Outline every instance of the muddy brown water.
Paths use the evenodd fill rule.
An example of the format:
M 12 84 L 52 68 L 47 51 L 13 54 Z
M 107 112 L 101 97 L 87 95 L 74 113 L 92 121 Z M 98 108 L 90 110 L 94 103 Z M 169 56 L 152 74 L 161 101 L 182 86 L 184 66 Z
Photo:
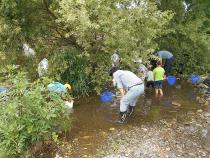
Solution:
M 98 96 L 92 97 L 83 98 L 75 103 L 74 108 L 72 127 L 71 131 L 67 134 L 66 141 L 72 144 L 71 152 L 68 157 L 87 157 L 93 155 L 97 152 L 97 148 L 102 145 L 105 141 L 109 133 L 113 130 L 117 130 L 129 128 L 133 126 L 139 126 L 145 123 L 153 123 L 153 121 L 165 118 L 175 118 L 179 116 L 179 114 L 188 112 L 189 111 L 195 111 L 201 108 L 199 104 L 196 103 L 196 94 L 192 85 L 188 83 L 184 82 L 179 82 L 175 84 L 177 85 L 170 87 L 165 81 L 164 86 L 164 96 L 160 98 L 155 97 L 154 90 L 152 89 L 146 89 L 144 96 L 140 97 L 136 106 L 135 113 L 134 117 L 130 118 L 126 125 L 119 125 L 114 122 L 118 119 L 119 111 L 119 105 L 115 98 L 113 103 L 106 104 L 102 104 Z M 44 153 L 44 157 L 55 158 L 56 150 L 53 152 L 49 150 Z M 172 105 L 179 103 L 182 106 Z

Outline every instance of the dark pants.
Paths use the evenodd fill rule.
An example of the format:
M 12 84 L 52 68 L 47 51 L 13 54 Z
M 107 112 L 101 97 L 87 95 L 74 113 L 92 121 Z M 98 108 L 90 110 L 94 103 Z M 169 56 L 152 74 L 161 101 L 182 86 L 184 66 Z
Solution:
M 162 89 L 163 85 L 163 80 L 157 80 L 159 81 L 154 81 L 154 85 L 155 89 Z
M 149 88 L 150 88 L 151 85 L 153 89 L 154 87 L 154 81 L 147 81 L 146 83 L 146 87 Z
M 206 79 L 202 82 L 209 87 L 210 87 L 210 79 Z
M 165 62 L 164 67 L 166 76 L 168 76 L 171 70 L 173 61 L 174 59 L 174 57 L 172 57 L 170 58 L 165 60 Z

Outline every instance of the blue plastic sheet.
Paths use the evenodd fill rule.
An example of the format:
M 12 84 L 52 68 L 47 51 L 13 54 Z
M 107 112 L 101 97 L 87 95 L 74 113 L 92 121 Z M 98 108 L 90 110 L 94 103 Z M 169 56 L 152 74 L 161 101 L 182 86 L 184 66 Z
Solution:
M 60 93 L 65 92 L 63 93 L 67 92 L 66 89 L 63 84 L 62 84 L 58 82 L 53 82 L 55 83 L 50 83 L 48 86 L 48 90 L 51 91 L 58 93 Z
M 0 87 L 0 93 L 6 93 L 10 90 L 8 88 L 4 87 Z

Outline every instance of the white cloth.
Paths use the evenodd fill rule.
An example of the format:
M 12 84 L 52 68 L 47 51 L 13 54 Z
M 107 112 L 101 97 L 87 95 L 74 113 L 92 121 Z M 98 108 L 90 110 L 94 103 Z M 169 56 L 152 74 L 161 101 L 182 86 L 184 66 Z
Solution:
M 147 77 L 147 81 L 154 81 L 154 76 L 153 71 L 148 71 L 146 77 Z
M 120 59 L 118 54 L 115 53 L 111 56 L 112 66 L 119 66 Z
M 36 54 L 35 51 L 26 44 L 23 44 L 23 49 L 25 56 L 34 56 Z
M 38 65 L 38 71 L 39 77 L 41 77 L 45 75 L 47 73 L 49 65 L 48 64 L 48 60 L 45 58 L 42 60 L 41 61 Z

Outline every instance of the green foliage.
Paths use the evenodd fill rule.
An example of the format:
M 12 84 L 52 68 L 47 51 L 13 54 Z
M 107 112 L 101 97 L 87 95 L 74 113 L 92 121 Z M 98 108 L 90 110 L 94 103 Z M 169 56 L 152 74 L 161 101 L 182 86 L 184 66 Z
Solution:
M 159 6 L 160 10 L 171 10 L 176 13 L 170 24 L 170 26 L 174 31 L 168 34 L 163 38 L 159 38 L 158 41 L 160 49 L 165 49 L 173 52 L 175 56 L 175 60 L 173 68 L 174 68 L 174 73 L 179 72 L 177 73 L 182 73 L 185 75 L 189 75 L 192 73 L 196 73 L 203 74 L 210 68 L 209 64 L 210 60 L 210 47 L 209 43 L 210 41 L 210 37 L 208 33 L 207 35 L 207 30 L 209 30 L 209 26 L 208 23 L 210 10 L 209 12 L 210 5 L 209 1 L 203 0 L 204 1 L 196 0 L 186 0 L 185 3 L 181 0 L 174 1 L 170 1 L 161 0 Z
M 172 18 L 173 14 L 168 11 L 162 12 L 158 11 L 156 5 L 147 1 L 132 1 L 128 0 L 122 1 L 111 0 L 101 1 L 96 0 L 84 1 L 73 1 L 63 0 L 59 2 L 59 6 L 56 12 L 58 15 L 58 21 L 63 23 L 65 27 L 69 29 L 69 32 L 65 36 L 69 38 L 73 37 L 76 38 L 76 42 L 87 52 L 93 54 L 108 52 L 113 52 L 117 50 L 123 54 L 127 54 L 131 58 L 140 56 L 148 59 L 148 54 L 150 54 L 157 46 L 154 39 L 168 32 L 169 31 L 165 29 L 170 19 Z M 135 8 L 131 6 L 135 4 Z
M 37 65 L 42 58 L 47 56 L 50 61 L 50 76 L 57 80 L 70 83 L 73 87 L 74 95 L 85 95 L 89 93 L 94 89 L 98 93 L 103 90 L 102 85 L 110 79 L 107 75 L 107 71 L 111 65 L 110 62 L 110 57 L 113 52 L 118 51 L 122 59 L 121 67 L 135 71 L 135 66 L 132 60 L 139 57 L 143 58 L 143 62 L 148 62 L 150 56 L 155 50 L 164 49 L 171 51 L 175 54 L 174 72 L 181 71 L 186 75 L 193 72 L 202 73 L 209 68 L 210 51 L 209 44 L 209 32 L 210 24 L 209 20 L 210 14 L 210 5 L 208 0 L 176 0 L 172 1 L 164 0 L 99 0 L 50 0 L 16 1 L 2 0 L 0 10 L 0 51 L 5 53 L 6 59 L 12 64 L 16 64 L 21 65 L 22 69 L 28 72 L 31 79 L 37 79 L 37 74 L 36 69 Z M 33 58 L 27 59 L 21 55 L 21 47 L 23 43 L 27 43 L 36 50 L 37 56 Z
M 0 149 L 1 153 L 6 154 L 10 157 L 13 156 L 19 156 L 24 155 L 31 145 L 46 140 L 52 140 L 57 141 L 57 133 L 68 128 L 69 124 L 69 118 L 68 113 L 64 106 L 64 103 L 60 96 L 54 93 L 48 92 L 46 85 L 51 82 L 48 78 L 43 78 L 32 83 L 26 78 L 26 74 L 22 72 L 17 72 L 11 67 L 7 67 L 9 71 L 5 73 L 7 74 L 4 79 L 4 84 L 11 88 L 10 89 L 9 93 L 4 94 L 6 101 L 1 100 L 0 123 Z
M 51 56 L 50 61 L 50 68 L 49 72 L 50 76 L 56 80 L 61 81 L 65 83 L 69 83 L 71 85 L 73 94 L 75 97 L 88 95 L 91 91 L 91 82 L 90 77 L 91 73 L 89 61 L 87 56 L 81 54 L 81 52 L 74 48 L 66 48 L 61 51 L 59 50 Z
M 170 32 L 170 29 L 165 29 L 173 16 L 172 12 L 168 11 L 161 12 L 157 8 L 156 4 L 148 1 L 132 0 L 101 0 L 103 1 L 94 0 L 82 1 L 78 0 L 74 1 L 68 0 L 45 0 L 41 1 L 37 0 L 29 1 L 25 0 L 21 1 L 13 1 L 6 0 L 1 1 L 0 14 L 0 50 L 7 53 L 7 59 L 13 64 L 19 64 L 23 69 L 30 73 L 30 78 L 33 79 L 37 78 L 36 66 L 43 56 L 49 55 L 51 59 L 51 63 L 50 67 L 56 67 L 51 75 L 57 79 L 62 79 L 66 82 L 70 82 L 74 88 L 75 95 L 85 95 L 89 93 L 92 84 L 98 93 L 103 82 L 109 79 L 106 75 L 107 68 L 110 67 L 110 62 L 104 60 L 110 60 L 110 56 L 114 51 L 118 50 L 121 56 L 125 62 L 121 62 L 128 68 L 133 65 L 132 58 L 143 57 L 146 62 L 150 55 L 158 46 L 155 39 Z M 21 47 L 23 43 L 28 43 L 37 53 L 36 58 L 25 59 L 21 55 Z M 65 46 L 78 49 L 76 54 L 63 51 Z M 10 58 L 13 54 L 7 52 L 15 52 L 14 58 Z

